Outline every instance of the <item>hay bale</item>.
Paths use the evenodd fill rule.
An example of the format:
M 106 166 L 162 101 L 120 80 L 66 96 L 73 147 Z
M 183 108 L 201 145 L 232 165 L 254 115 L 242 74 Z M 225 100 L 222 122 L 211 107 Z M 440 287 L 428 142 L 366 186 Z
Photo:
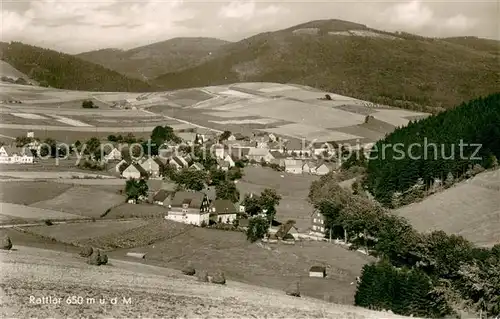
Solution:
M 86 258 L 91 256 L 93 252 L 93 248 L 89 246 L 85 247 L 84 247 L 80 250 L 79 255 L 82 257 L 86 257 Z
M 199 282 L 209 282 L 208 275 L 209 274 L 205 271 L 203 270 L 201 271 L 197 271 L 196 274 L 197 278 Z
M 212 280 L 211 282 L 216 284 L 220 284 L 224 285 L 226 282 L 226 280 L 223 272 L 222 271 L 218 271 L 212 276 Z
M 182 273 L 185 275 L 191 276 L 195 275 L 196 271 L 194 267 L 190 264 L 188 264 L 182 269 Z
M 285 290 L 285 291 L 287 295 L 296 297 L 300 297 L 299 283 L 297 282 L 292 284 Z
M 100 265 L 106 265 L 108 262 L 108 258 L 107 254 L 102 253 L 100 256 Z
M 12 243 L 9 236 L 7 235 L 3 235 L 0 240 L 0 249 L 5 250 L 10 250 L 12 247 Z
M 90 257 L 88 258 L 88 262 L 90 265 L 94 265 L 98 266 L 102 265 L 107 264 L 108 260 L 108 258 L 106 254 L 100 252 L 100 250 L 96 249 L 98 250 L 94 250 L 94 251 Z

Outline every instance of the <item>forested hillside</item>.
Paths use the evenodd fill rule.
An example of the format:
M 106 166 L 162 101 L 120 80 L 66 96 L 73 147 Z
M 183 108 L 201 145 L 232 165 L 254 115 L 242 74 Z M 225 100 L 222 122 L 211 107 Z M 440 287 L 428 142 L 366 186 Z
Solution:
M 379 257 L 379 262 L 365 266 L 357 288 L 355 299 L 356 305 L 379 310 L 390 310 L 398 314 L 428 318 L 458 316 L 462 312 L 468 313 L 468 317 L 477 317 L 482 314 L 488 318 L 493 318 L 500 314 L 500 243 L 490 248 L 479 248 L 461 236 L 449 235 L 442 231 L 427 232 L 423 233 L 415 230 L 407 220 L 393 214 L 376 203 L 360 195 L 351 194 L 338 185 L 337 173 L 329 173 L 311 184 L 309 198 L 317 210 L 325 216 L 325 234 L 347 241 L 351 249 L 364 249 L 371 254 Z
M 394 207 L 394 199 L 416 185 L 421 184 L 427 188 L 437 182 L 460 178 L 479 165 L 485 168 L 489 168 L 496 164 L 500 154 L 500 93 L 490 95 L 464 103 L 453 109 L 419 121 L 410 123 L 407 127 L 399 128 L 382 140 L 376 143 L 372 151 L 367 170 L 367 177 L 365 183 L 368 189 L 381 204 L 390 207 Z
M 229 42 L 213 38 L 194 37 L 192 38 L 187 37 L 185 38 L 175 38 L 169 40 L 127 50 L 105 49 L 81 53 L 76 56 L 90 62 L 98 64 L 111 69 L 132 78 L 145 79 L 152 79 L 159 75 L 184 69 L 198 65 L 214 56 L 219 49 Z
M 24 44 L 19 42 L 13 42 L 9 43 L 0 43 L 0 59 L 8 63 L 42 85 L 56 88 L 74 90 L 105 91 L 132 91 L 136 92 L 151 91 L 152 87 L 144 82 L 136 79 L 131 79 L 114 71 L 107 69 L 103 67 L 80 59 L 68 54 Z
M 274 32 L 262 33 L 226 46 L 216 57 L 196 67 L 159 76 L 156 81 L 159 85 L 171 88 L 181 88 L 223 84 L 246 81 L 259 81 L 302 84 L 328 91 L 369 101 L 422 111 L 433 112 L 453 107 L 464 101 L 496 92 L 500 78 L 500 66 L 497 55 L 491 53 L 482 46 L 477 49 L 468 41 L 463 45 L 454 42 L 416 36 L 404 33 L 391 33 L 370 29 L 363 25 L 337 20 L 321 20 L 310 22 Z

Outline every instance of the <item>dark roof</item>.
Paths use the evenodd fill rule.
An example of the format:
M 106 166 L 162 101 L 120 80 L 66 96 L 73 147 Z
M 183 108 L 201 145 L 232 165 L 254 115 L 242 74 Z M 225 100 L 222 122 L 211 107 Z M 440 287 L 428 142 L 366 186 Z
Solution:
M 322 266 L 312 266 L 309 271 L 312 272 L 321 272 L 325 273 L 326 271 L 326 267 Z
M 162 180 L 154 179 L 148 179 L 147 184 L 150 191 L 156 191 L 160 189 L 161 189 L 163 182 Z
M 271 155 L 276 159 L 283 159 L 287 157 L 287 155 L 283 153 L 276 151 L 270 151 Z
M 120 165 L 118 167 L 120 173 L 124 173 L 122 172 L 130 165 L 127 161 L 123 160 L 123 161 L 116 165 Z
M 220 200 L 216 200 L 212 203 L 211 208 L 215 208 L 215 213 L 220 214 L 236 214 L 237 212 L 235 205 L 229 200 L 222 200 L 218 199 Z
M 230 150 L 230 154 L 233 159 L 239 159 L 244 157 L 248 155 L 250 149 L 249 147 L 246 147 L 242 148 L 231 148 Z
M 175 156 L 171 159 L 175 162 L 179 165 L 179 166 L 184 167 L 184 163 L 182 162 L 178 156 Z
M 141 164 L 136 163 L 131 164 L 140 172 L 141 176 L 145 177 L 149 175 L 148 174 L 146 170 L 140 165 Z
M 162 202 L 168 197 L 170 196 L 170 192 L 167 191 L 162 189 L 163 190 L 159 190 L 153 197 L 153 201 L 157 201 Z
M 182 207 L 182 204 L 189 204 L 189 208 L 201 208 L 201 205 L 205 196 L 207 196 L 205 194 L 201 192 L 196 192 L 180 191 L 175 193 L 171 206 L 174 207 Z

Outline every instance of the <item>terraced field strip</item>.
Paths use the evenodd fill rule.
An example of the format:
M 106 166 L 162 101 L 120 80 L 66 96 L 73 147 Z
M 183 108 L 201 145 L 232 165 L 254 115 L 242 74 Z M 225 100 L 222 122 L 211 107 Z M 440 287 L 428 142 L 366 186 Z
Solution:
M 57 220 L 74 219 L 81 219 L 82 216 L 77 215 L 54 210 L 27 206 L 16 204 L 8 203 L 0 202 L 0 214 L 14 217 L 23 219 L 32 220 L 53 219 Z

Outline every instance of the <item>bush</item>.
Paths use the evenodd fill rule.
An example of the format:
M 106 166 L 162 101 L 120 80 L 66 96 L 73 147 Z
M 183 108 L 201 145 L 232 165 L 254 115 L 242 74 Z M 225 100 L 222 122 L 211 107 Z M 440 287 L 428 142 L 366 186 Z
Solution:
M 202 270 L 203 271 L 198 271 L 196 272 L 196 276 L 199 282 L 209 282 L 208 277 L 208 273 L 206 271 Z
M 219 284 L 220 284 L 224 285 L 226 282 L 226 280 L 223 272 L 222 271 L 218 271 L 213 275 L 212 279 L 212 283 Z
M 7 235 L 3 235 L 0 241 L 0 249 L 5 250 L 10 250 L 12 247 L 12 243 L 10 237 Z
M 300 293 L 299 284 L 300 283 L 296 282 L 292 284 L 285 290 L 285 291 L 287 295 L 296 297 L 300 297 Z
M 83 257 L 90 257 L 93 253 L 93 248 L 89 246 L 82 248 L 79 253 L 80 256 Z
M 53 224 L 53 222 L 49 219 L 45 219 L 47 220 L 44 220 L 45 225 L 50 226 L 54 225 Z
M 182 273 L 185 275 L 192 276 L 196 274 L 196 270 L 195 269 L 192 265 L 189 264 L 187 265 L 182 269 Z

